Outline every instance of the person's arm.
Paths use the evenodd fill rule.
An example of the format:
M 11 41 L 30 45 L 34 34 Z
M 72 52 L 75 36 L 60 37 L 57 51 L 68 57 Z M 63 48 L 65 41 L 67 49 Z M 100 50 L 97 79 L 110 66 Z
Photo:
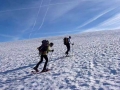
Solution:
M 53 52 L 54 50 L 53 49 L 51 50 L 49 45 L 48 50 L 48 52 Z
M 69 39 L 69 43 L 72 45 L 73 45 L 75 44 L 70 42 L 72 41 Z

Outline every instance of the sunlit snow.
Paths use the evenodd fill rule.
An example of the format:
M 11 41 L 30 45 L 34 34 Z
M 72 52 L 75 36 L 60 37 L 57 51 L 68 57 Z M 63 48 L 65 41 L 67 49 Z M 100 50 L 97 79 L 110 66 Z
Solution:
M 48 68 L 52 69 L 51 71 L 39 74 L 31 74 L 31 72 L 32 68 L 36 65 L 40 58 L 39 57 L 38 53 L 37 48 L 41 43 L 42 39 L 36 39 L 20 41 L 12 42 L 0 43 L 0 90 L 120 90 L 120 30 L 115 30 L 117 31 L 107 31 L 83 33 L 75 35 L 70 35 L 72 36 L 72 40 L 70 41 L 74 42 L 74 44 L 71 48 L 70 57 L 64 57 L 64 54 L 66 50 L 66 48 L 63 43 L 63 36 L 49 38 L 45 38 L 54 43 L 54 52 L 48 54 L 49 58 Z M 39 70 L 42 70 L 44 62 L 39 66 Z

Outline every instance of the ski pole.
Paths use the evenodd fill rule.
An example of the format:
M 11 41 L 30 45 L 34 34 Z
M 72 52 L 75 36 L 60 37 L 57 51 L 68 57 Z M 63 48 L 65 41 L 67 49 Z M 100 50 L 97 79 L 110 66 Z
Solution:
M 49 67 L 49 61 L 51 60 L 53 52 L 51 52 L 50 57 L 48 63 L 47 67 L 48 65 Z
M 72 56 L 73 54 L 73 47 L 74 43 L 72 43 Z
M 51 52 L 49 60 L 51 60 L 53 52 Z

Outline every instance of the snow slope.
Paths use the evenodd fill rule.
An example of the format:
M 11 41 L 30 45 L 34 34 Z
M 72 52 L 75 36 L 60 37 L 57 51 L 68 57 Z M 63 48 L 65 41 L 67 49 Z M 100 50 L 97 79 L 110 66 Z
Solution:
M 38 52 L 36 48 L 41 44 L 41 39 L 37 39 L 20 41 L 14 42 L 0 43 L 0 90 L 120 90 L 120 31 L 118 30 L 116 31 L 108 31 L 96 32 L 84 33 L 76 35 L 72 35 L 72 42 L 75 42 L 74 46 L 71 46 L 71 53 L 70 51 L 71 56 L 69 57 L 64 57 L 64 53 L 66 49 L 66 48 L 63 44 L 63 36 L 48 38 L 47 39 L 52 42 L 54 43 L 54 47 L 53 47 L 55 51 L 53 53 L 49 53 L 49 61 L 48 68 L 53 69 L 50 71 L 45 73 L 37 74 L 31 74 L 32 69 L 36 64 L 39 60 Z M 39 66 L 39 70 L 42 70 L 43 64 L 45 63 L 43 63 Z

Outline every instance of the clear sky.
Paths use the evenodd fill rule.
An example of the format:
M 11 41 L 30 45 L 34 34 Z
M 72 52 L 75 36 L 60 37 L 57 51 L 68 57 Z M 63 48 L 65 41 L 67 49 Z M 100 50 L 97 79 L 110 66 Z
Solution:
M 68 34 L 85 32 L 86 31 L 108 30 L 120 29 L 120 0 L 0 0 L 0 42 L 14 41 L 19 40 L 29 39 L 36 38 L 51 36 Z

